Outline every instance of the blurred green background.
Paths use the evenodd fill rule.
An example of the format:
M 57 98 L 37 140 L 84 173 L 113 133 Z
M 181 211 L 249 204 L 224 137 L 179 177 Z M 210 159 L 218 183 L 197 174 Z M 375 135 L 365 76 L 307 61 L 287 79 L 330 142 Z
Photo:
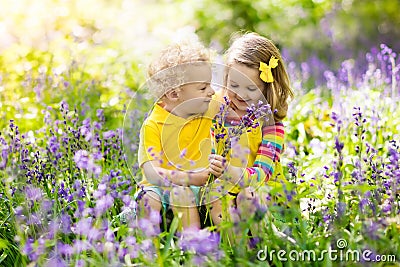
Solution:
M 287 49 L 299 60 L 303 61 L 314 55 L 331 64 L 339 62 L 350 57 L 357 57 L 364 54 L 372 47 L 378 47 L 382 42 L 396 49 L 400 48 L 400 16 L 398 11 L 400 7 L 399 1 L 380 0 L 374 1 L 363 0 L 359 1 L 345 0 L 314 0 L 292 1 L 288 0 L 278 1 L 204 1 L 196 7 L 195 15 L 198 22 L 199 33 L 207 41 L 217 40 L 226 48 L 230 34 L 240 29 L 255 31 L 272 39 L 282 47 Z
M 239 31 L 255 31 L 273 40 L 281 49 L 288 62 L 294 61 L 299 67 L 303 61 L 322 72 L 325 68 L 337 69 L 342 61 L 349 58 L 358 59 L 360 63 L 370 49 L 384 43 L 396 51 L 400 51 L 400 2 L 391 0 L 368 1 L 336 0 L 305 0 L 301 1 L 281 0 L 260 1 L 254 0 L 220 1 L 202 0 L 181 1 L 87 0 L 0 0 L 0 129 L 4 127 L 12 117 L 23 130 L 37 129 L 43 120 L 42 110 L 48 106 L 57 108 L 62 99 L 84 108 L 89 107 L 88 114 L 94 116 L 96 108 L 103 108 L 106 112 L 108 126 L 119 126 L 122 119 L 120 114 L 129 100 L 145 81 L 145 68 L 151 57 L 163 46 L 172 39 L 188 30 L 194 30 L 205 44 L 222 53 L 228 46 L 232 34 Z M 317 79 L 321 73 L 313 73 L 310 79 Z M 316 83 L 310 82 L 304 84 L 311 88 Z

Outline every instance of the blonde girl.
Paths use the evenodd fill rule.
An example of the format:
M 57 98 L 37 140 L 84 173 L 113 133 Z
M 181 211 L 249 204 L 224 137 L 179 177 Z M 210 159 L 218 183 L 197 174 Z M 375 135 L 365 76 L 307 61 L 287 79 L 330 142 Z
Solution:
M 260 120 L 260 125 L 242 135 L 239 141 L 240 153 L 232 151 L 230 161 L 222 179 L 218 179 L 234 185 L 227 188 L 231 198 L 230 205 L 241 209 L 247 217 L 253 215 L 259 194 L 259 187 L 266 184 L 280 183 L 279 179 L 284 179 L 280 162 L 280 156 L 283 148 L 284 136 L 284 125 L 281 121 L 287 116 L 288 100 L 293 97 L 293 92 L 290 86 L 289 78 L 281 55 L 277 47 L 268 39 L 255 33 L 247 33 L 236 39 L 226 53 L 226 70 L 224 95 L 230 99 L 230 110 L 224 126 L 229 127 L 239 122 L 246 113 L 247 108 L 252 104 L 257 105 L 260 101 L 270 105 L 272 114 L 268 120 Z M 212 201 L 210 213 L 214 224 L 219 225 L 224 218 L 222 208 L 222 199 Z M 237 213 L 231 213 L 231 218 L 238 217 Z

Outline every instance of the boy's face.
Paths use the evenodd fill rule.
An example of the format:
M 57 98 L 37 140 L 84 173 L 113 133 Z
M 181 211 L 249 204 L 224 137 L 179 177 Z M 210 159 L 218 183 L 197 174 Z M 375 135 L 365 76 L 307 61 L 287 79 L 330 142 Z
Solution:
M 262 87 L 263 89 L 263 83 L 259 76 L 260 72 L 256 69 L 248 67 L 242 64 L 234 63 L 229 69 L 227 77 L 227 82 L 228 96 L 232 104 L 237 107 L 237 109 L 242 111 L 246 111 L 247 107 L 252 104 L 257 105 L 258 101 L 263 98 Z
M 207 111 L 211 99 L 215 92 L 210 86 L 211 80 L 211 68 L 210 64 L 206 63 L 191 65 L 185 66 L 184 70 L 185 72 L 185 85 L 181 86 L 178 92 L 178 99 L 176 108 L 176 113 L 180 116 L 185 118 L 194 115 L 201 114 Z

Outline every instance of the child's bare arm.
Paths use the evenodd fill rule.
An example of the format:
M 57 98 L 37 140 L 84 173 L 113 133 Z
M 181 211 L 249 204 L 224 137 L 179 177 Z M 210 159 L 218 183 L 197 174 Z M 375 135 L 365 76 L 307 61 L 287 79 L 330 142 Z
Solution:
M 146 161 L 142 166 L 145 175 L 147 180 L 152 184 L 160 186 L 166 186 L 170 183 L 177 185 L 184 186 L 193 185 L 200 186 L 206 184 L 210 172 L 209 168 L 198 172 L 190 172 L 175 170 L 169 170 L 161 167 L 158 161 Z
M 198 171 L 189 171 L 169 170 L 161 167 L 159 161 L 149 161 L 145 162 L 142 166 L 145 175 L 148 181 L 152 184 L 160 186 L 165 186 L 170 183 L 183 186 L 192 185 L 201 186 L 206 184 L 208 180 L 210 173 L 216 177 L 220 177 L 223 173 L 225 169 L 225 158 L 219 155 L 211 154 L 209 157 L 210 166 L 204 170 Z

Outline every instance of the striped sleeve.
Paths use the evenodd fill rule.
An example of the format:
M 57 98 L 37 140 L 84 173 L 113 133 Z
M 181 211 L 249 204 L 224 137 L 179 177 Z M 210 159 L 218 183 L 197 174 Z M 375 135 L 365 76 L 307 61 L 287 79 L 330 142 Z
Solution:
M 276 162 L 279 161 L 283 145 L 284 139 L 284 126 L 282 122 L 278 122 L 273 125 L 268 126 L 264 126 L 262 130 L 262 142 L 259 147 L 255 161 L 252 167 L 247 168 L 243 175 L 243 180 L 245 184 L 253 185 L 258 184 L 261 182 L 267 182 L 271 177 L 274 172 L 274 167 Z

